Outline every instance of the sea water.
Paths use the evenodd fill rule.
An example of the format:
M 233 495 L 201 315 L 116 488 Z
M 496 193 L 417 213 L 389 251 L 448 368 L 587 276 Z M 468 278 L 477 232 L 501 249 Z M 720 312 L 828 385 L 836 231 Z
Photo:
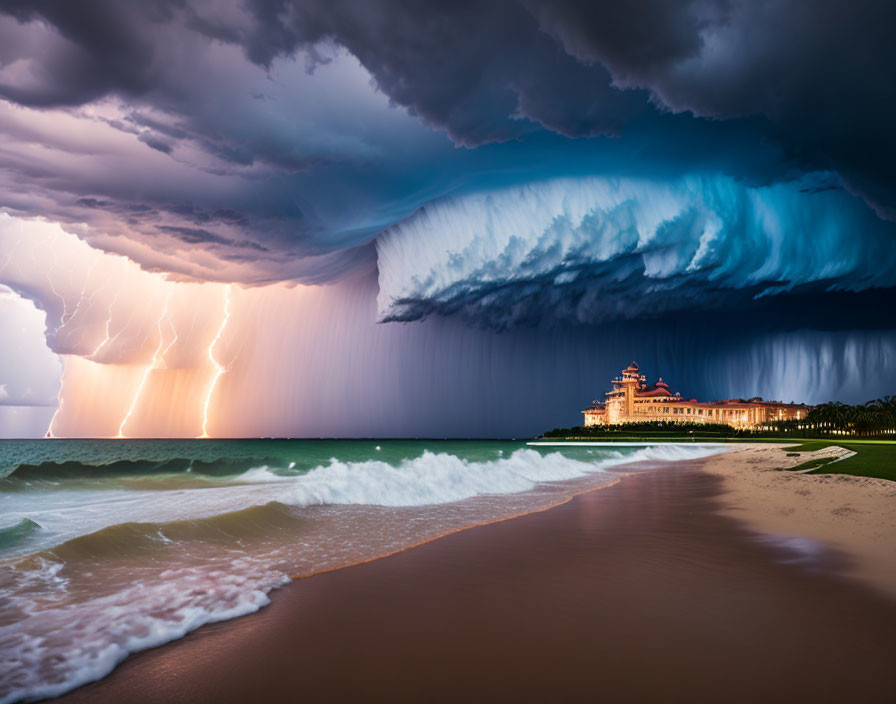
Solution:
M 294 579 L 385 555 L 459 529 L 551 506 L 581 491 L 613 482 L 619 471 L 718 453 L 718 447 L 527 447 L 523 442 L 481 441 L 95 440 L 0 441 L 0 702 L 54 696 L 106 675 L 128 654 L 177 639 L 201 625 L 250 613 L 268 604 L 270 591 Z

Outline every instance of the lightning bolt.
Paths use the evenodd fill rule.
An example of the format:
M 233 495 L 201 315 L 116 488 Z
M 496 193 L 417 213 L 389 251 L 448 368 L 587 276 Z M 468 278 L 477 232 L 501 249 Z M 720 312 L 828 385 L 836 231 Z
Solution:
M 105 327 L 105 337 L 89 356 L 90 360 L 94 360 L 100 351 L 110 340 L 110 327 L 112 319 L 112 311 L 118 297 L 119 293 L 117 290 L 112 299 L 108 308 Z
M 164 349 L 159 357 L 159 365 L 167 369 L 167 365 L 165 362 L 165 358 L 170 349 L 175 345 L 178 339 L 178 334 L 170 315 L 168 317 L 168 326 L 170 327 L 173 337 L 170 343 Z
M 163 322 L 168 314 L 168 309 L 171 291 L 169 290 L 166 294 L 165 301 L 162 312 L 158 320 L 157 327 L 159 340 L 151 361 L 144 371 L 139 385 L 129 408 L 119 427 L 118 431 L 117 438 L 125 438 L 124 429 L 137 404 L 149 375 L 152 370 L 158 368 L 161 361 L 161 355 L 164 342 Z
M 202 434 L 197 437 L 204 438 L 210 438 L 207 430 L 209 419 L 209 406 L 215 388 L 219 379 L 226 370 L 225 366 L 219 363 L 214 354 L 214 350 L 224 331 L 230 316 L 231 292 L 231 286 L 229 283 L 225 289 L 225 294 L 224 315 L 220 326 L 216 334 L 209 347 L 208 354 L 210 360 L 214 366 L 215 371 L 208 390 L 203 409 L 203 413 Z
M 110 327 L 112 319 L 112 311 L 120 294 L 120 288 L 115 293 L 107 311 L 106 324 L 106 334 L 104 339 L 89 357 L 94 362 L 96 356 L 103 347 L 114 342 L 126 332 L 130 328 L 134 318 L 134 310 L 127 311 L 127 317 L 124 323 L 114 335 L 110 335 Z M 141 343 L 141 347 L 149 336 L 150 332 L 148 330 Z
M 54 329 L 54 337 L 65 322 L 67 312 L 67 304 L 65 299 L 57 290 L 53 280 L 52 273 L 55 269 L 57 265 L 57 249 L 54 245 L 58 236 L 55 235 L 50 238 L 50 247 L 52 254 L 51 266 L 47 269 L 45 276 L 54 295 L 59 298 L 63 305 L 63 310 L 59 325 Z
M 13 245 L 10 249 L 4 262 L 2 267 L 0 267 L 0 272 L 4 271 L 7 267 L 12 259 L 16 251 L 22 243 L 23 239 L 17 239 Z
M 57 408 L 51 419 L 46 433 L 46 437 L 51 438 L 58 437 L 53 434 L 53 428 L 57 418 L 62 409 L 63 403 L 63 397 L 62 393 L 65 375 L 66 371 L 65 358 L 60 356 L 63 365 L 63 369 L 60 378 L 60 385 L 57 394 L 57 399 L 58 401 Z
M 63 311 L 60 323 L 64 320 L 67 309 L 67 305 L 65 299 L 57 291 L 51 275 L 56 266 L 57 260 L 57 255 L 56 248 L 52 246 L 56 242 L 56 237 L 52 236 L 48 240 L 52 254 L 52 263 L 45 275 L 52 291 L 62 302 L 63 306 Z M 62 409 L 64 401 L 62 394 L 64 380 L 66 368 L 64 357 L 60 356 L 63 366 L 62 374 L 60 376 L 60 385 L 57 394 L 58 405 L 51 419 L 46 435 L 51 438 L 56 437 L 52 431 L 58 416 Z M 31 251 L 32 259 L 36 263 L 35 249 Z M 54 337 L 58 332 L 60 325 L 54 329 Z M 11 254 L 4 265 L 4 268 L 8 264 Z
M 124 324 L 111 338 L 108 342 L 109 344 L 113 343 L 126 332 L 129 330 L 134 319 L 134 311 L 130 310 L 127 318 Z M 148 331 L 141 342 L 141 347 L 148 338 L 149 333 Z
M 94 302 L 97 294 L 105 289 L 109 282 L 109 278 L 103 278 L 103 279 L 99 286 L 93 287 L 89 292 L 83 302 L 85 314 L 93 312 Z M 78 344 L 80 344 L 89 326 L 85 326 L 78 338 Z M 89 354 L 83 357 L 90 359 L 91 355 Z
M 99 259 L 96 256 L 87 271 L 80 293 L 75 306 L 74 310 L 71 315 L 67 317 L 63 315 L 59 329 L 60 330 L 65 327 L 65 325 L 77 316 L 81 305 L 85 297 L 86 289 L 93 271 Z

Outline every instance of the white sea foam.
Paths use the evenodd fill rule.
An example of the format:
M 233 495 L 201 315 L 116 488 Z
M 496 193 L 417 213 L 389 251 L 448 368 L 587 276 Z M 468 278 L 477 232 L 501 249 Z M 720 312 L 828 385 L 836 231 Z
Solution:
M 556 452 L 544 456 L 532 449 L 522 449 L 490 461 L 472 461 L 446 453 L 428 452 L 394 466 L 379 460 L 345 462 L 335 459 L 304 474 L 281 475 L 266 466 L 253 467 L 224 485 L 200 489 L 141 491 L 118 489 L 90 490 L 52 490 L 30 493 L 0 494 L 0 514 L 14 524 L 25 518 L 39 523 L 43 529 L 31 539 L 30 548 L 36 550 L 122 522 L 153 523 L 203 518 L 277 500 L 295 506 L 327 504 L 367 504 L 387 506 L 431 505 L 460 500 L 477 495 L 515 493 L 531 489 L 539 483 L 572 479 L 628 461 L 691 459 L 722 450 L 718 448 L 653 446 L 627 454 L 607 448 L 597 460 L 572 459 Z
M 284 503 L 301 506 L 320 504 L 371 504 L 385 506 L 407 506 L 440 504 L 485 494 L 515 493 L 531 489 L 540 481 L 554 481 L 579 477 L 591 471 L 598 471 L 598 467 L 554 453 L 544 457 L 534 450 L 517 450 L 510 458 L 484 462 L 474 462 L 446 453 L 425 452 L 419 457 L 402 461 L 397 467 L 381 461 L 345 462 L 333 458 L 329 465 L 318 467 L 294 479 L 292 485 L 277 498 Z
M 285 481 L 291 480 L 292 476 L 277 474 L 267 466 L 261 466 L 252 468 L 237 476 L 237 481 L 249 483 L 263 483 Z
M 370 504 L 384 506 L 414 506 L 447 503 L 481 495 L 516 493 L 533 489 L 538 483 L 568 480 L 603 471 L 612 466 L 641 461 L 670 461 L 701 458 L 724 450 L 717 447 L 654 446 L 627 455 L 613 451 L 610 457 L 595 462 L 569 458 L 558 452 L 545 455 L 531 449 L 516 450 L 510 457 L 482 462 L 471 461 L 451 454 L 425 451 L 420 457 L 405 460 L 396 467 L 381 461 L 345 462 L 334 459 L 326 466 L 317 467 L 306 474 L 295 478 L 289 488 L 276 498 L 281 502 L 298 506 L 321 504 Z
M 0 704 L 22 700 L 57 696 L 78 686 L 104 677 L 129 654 L 175 640 L 204 624 L 233 618 L 256 611 L 269 603 L 268 591 L 288 581 L 287 575 L 260 565 L 241 564 L 236 559 L 228 571 L 219 570 L 183 569 L 160 574 L 160 579 L 150 584 L 138 582 L 112 594 L 73 604 L 49 605 L 11 624 L 0 627 Z M 49 578 L 57 579 L 58 566 Z
M 704 458 L 730 450 L 732 446 L 727 444 L 697 443 L 692 445 L 670 444 L 659 444 L 646 447 L 624 458 L 621 463 L 645 461 L 655 461 L 669 462 L 694 460 Z
M 136 571 L 131 564 L 109 563 L 117 571 L 114 581 L 98 573 L 89 578 L 102 585 L 101 593 L 70 582 L 65 563 L 39 558 L 30 570 L 13 569 L 14 583 L 1 589 L 5 625 L 0 628 L 0 703 L 54 696 L 107 675 L 128 654 L 175 640 L 201 625 L 250 613 L 267 604 L 270 590 L 288 581 L 283 561 L 291 548 L 313 553 L 312 546 L 293 546 L 290 542 L 268 554 L 248 553 L 237 543 L 199 565 L 193 554 L 171 553 L 178 565 L 165 569 L 155 562 Z M 449 503 L 476 496 L 521 493 L 547 483 L 556 483 L 606 472 L 611 467 L 641 461 L 692 460 L 725 450 L 718 447 L 655 446 L 633 451 L 599 450 L 590 459 L 572 458 L 555 451 L 547 454 L 527 448 L 487 461 L 473 461 L 444 452 L 427 452 L 393 466 L 381 461 L 346 462 L 335 459 L 300 476 L 282 476 L 261 465 L 238 477 L 236 486 L 172 492 L 132 492 L 149 495 L 133 505 L 123 492 L 110 492 L 116 499 L 94 503 L 88 513 L 113 513 L 119 523 L 144 512 L 146 501 L 153 501 L 160 510 L 151 520 L 158 523 L 160 514 L 180 516 L 186 509 L 187 496 L 202 506 L 191 511 L 209 516 L 209 506 L 234 510 L 275 500 L 295 506 L 360 504 L 384 507 L 410 507 Z M 420 539 L 420 531 L 439 531 L 423 522 L 403 527 L 397 548 Z M 340 561 L 341 545 L 319 546 L 325 559 Z M 178 507 L 162 509 L 162 504 L 170 498 Z M 159 531 L 159 540 L 166 544 L 172 541 Z M 125 500 L 125 509 L 118 511 L 118 499 Z M 107 569 L 100 565 L 90 571 Z

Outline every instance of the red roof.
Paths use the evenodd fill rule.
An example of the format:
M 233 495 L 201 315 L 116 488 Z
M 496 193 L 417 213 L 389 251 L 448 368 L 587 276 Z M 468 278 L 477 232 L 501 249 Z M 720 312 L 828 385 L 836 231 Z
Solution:
M 671 396 L 670 392 L 666 389 L 658 388 L 653 390 L 645 391 L 640 391 L 635 394 L 640 397 L 651 396 L 662 396 L 664 397 Z

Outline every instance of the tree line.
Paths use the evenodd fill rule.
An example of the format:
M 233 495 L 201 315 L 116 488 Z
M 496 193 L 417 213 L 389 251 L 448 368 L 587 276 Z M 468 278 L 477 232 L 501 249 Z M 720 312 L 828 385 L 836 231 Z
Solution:
M 896 396 L 890 395 L 882 398 L 872 400 L 862 404 L 850 405 L 839 402 L 829 402 L 814 407 L 804 420 L 798 421 L 785 421 L 775 424 L 785 431 L 799 427 L 825 434 L 829 434 L 834 432 L 860 436 L 869 436 L 893 434 L 896 430 Z

